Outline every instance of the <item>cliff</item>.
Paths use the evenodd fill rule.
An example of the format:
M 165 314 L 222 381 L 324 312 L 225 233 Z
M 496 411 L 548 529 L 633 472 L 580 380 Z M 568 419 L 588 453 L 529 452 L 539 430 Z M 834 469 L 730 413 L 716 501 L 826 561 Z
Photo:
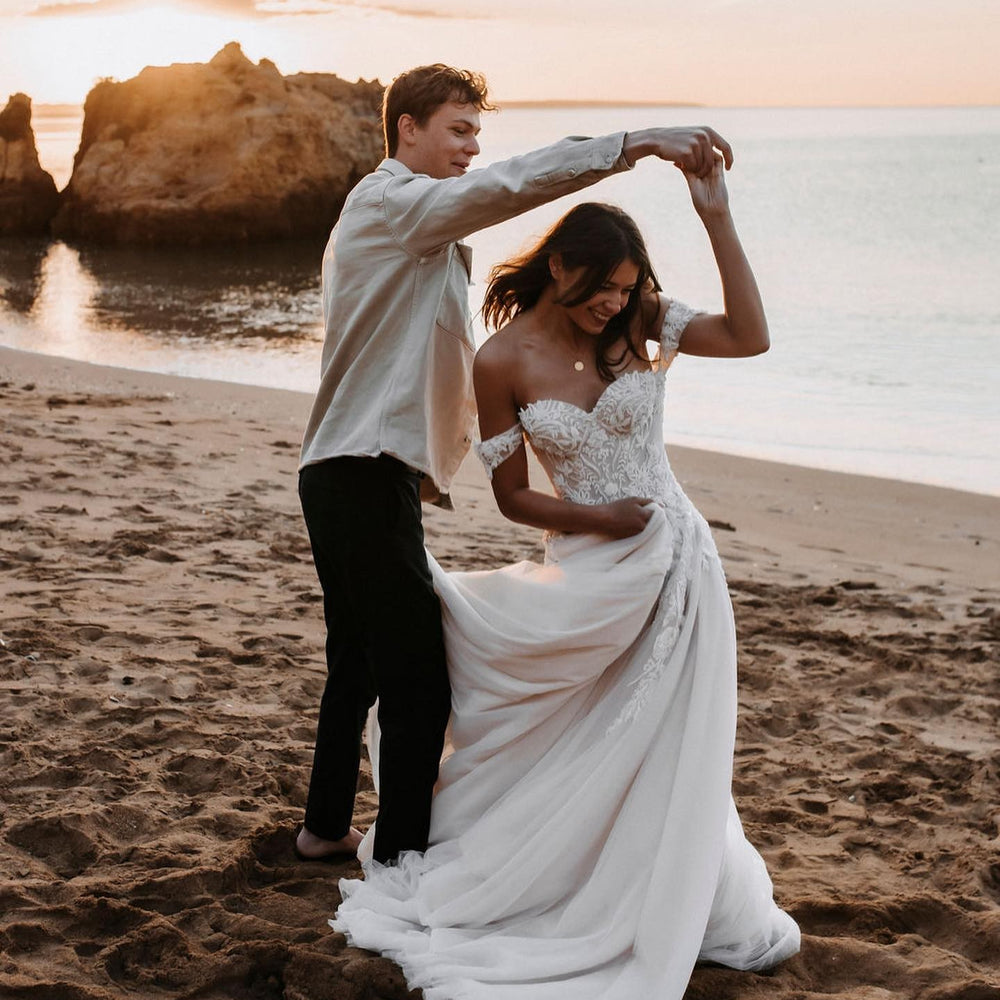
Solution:
M 11 96 L 6 106 L 0 114 L 0 236 L 33 235 L 45 233 L 58 206 L 57 190 L 51 175 L 41 168 L 31 124 L 31 101 L 27 95 L 18 93 Z
M 255 65 L 231 42 L 207 64 L 177 64 L 167 67 L 148 67 L 130 81 L 98 83 L 87 96 L 81 142 L 52 232 L 59 236 L 115 243 L 165 243 L 194 244 L 320 236 L 330 231 L 349 189 L 382 159 L 382 144 L 379 114 L 383 87 L 376 81 L 351 84 L 331 74 L 282 75 L 270 60 Z

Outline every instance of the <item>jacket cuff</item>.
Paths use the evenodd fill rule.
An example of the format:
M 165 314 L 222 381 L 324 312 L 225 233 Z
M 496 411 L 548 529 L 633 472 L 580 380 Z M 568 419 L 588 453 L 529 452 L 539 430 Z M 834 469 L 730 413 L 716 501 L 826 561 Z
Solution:
M 542 186 L 571 182 L 579 176 L 594 172 L 608 174 L 631 169 L 624 156 L 623 147 L 626 132 L 620 132 L 597 138 L 570 136 L 563 142 L 585 143 L 590 147 L 586 150 L 581 150 L 581 155 L 572 162 L 560 165 L 558 168 L 536 175 L 533 179 L 535 185 Z

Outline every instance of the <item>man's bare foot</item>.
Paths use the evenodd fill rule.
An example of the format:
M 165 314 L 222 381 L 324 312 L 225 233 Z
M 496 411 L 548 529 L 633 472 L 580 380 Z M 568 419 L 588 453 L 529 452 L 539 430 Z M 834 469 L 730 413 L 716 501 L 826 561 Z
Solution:
M 362 833 L 352 826 L 344 837 L 337 840 L 328 840 L 314 835 L 303 826 L 298 833 L 295 844 L 295 852 L 299 859 L 306 861 L 321 860 L 344 855 L 356 856 L 358 848 L 363 838 Z

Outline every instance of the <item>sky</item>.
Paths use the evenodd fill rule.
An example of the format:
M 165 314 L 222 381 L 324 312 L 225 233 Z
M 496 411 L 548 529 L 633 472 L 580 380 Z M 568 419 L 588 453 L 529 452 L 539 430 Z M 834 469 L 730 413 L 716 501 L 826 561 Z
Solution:
M 239 41 L 250 59 L 270 58 L 285 73 L 304 71 L 335 72 L 342 77 L 388 80 L 407 67 L 438 61 L 485 72 L 497 100 L 588 100 L 689 102 L 716 106 L 907 105 L 1000 104 L 1000 0 L 681 0 L 266 0 L 0 0 L 0 96 L 24 91 L 37 103 L 80 103 L 98 78 L 128 79 L 147 65 L 206 61 L 228 41 Z

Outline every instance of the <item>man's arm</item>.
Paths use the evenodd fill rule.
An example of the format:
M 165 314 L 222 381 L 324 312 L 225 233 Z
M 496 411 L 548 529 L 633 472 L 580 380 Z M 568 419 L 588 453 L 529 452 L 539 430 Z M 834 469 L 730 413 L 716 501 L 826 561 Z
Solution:
M 712 144 L 716 142 L 729 164 L 733 160 L 729 145 L 710 129 L 661 128 L 614 134 L 594 139 L 568 138 L 538 150 L 474 170 L 461 177 L 440 179 L 410 174 L 392 179 L 386 188 L 385 205 L 388 222 L 398 240 L 409 252 L 422 256 L 480 230 L 512 218 L 542 204 L 591 185 L 612 174 L 629 168 L 642 156 L 655 155 L 697 172 L 703 169 L 702 158 L 710 154 L 709 165 L 714 159 Z
M 622 155 L 624 132 L 595 139 L 568 138 L 546 147 L 471 171 L 460 177 L 434 179 L 422 174 L 406 174 L 390 181 L 384 194 L 387 220 L 396 237 L 408 252 L 423 256 L 473 233 L 506 220 L 547 202 L 590 185 L 611 174 L 629 168 Z

